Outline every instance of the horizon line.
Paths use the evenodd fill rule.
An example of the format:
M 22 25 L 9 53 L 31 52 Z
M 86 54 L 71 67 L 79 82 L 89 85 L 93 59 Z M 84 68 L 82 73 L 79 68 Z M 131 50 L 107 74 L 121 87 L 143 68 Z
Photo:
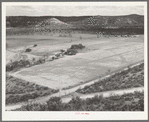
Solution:
M 56 16 L 52 15 L 45 15 L 37 16 L 39 15 L 35 16 L 21 15 L 14 15 L 10 16 L 5 16 L 8 17 L 14 17 L 12 16 L 17 17 L 15 16 L 20 17 L 49 17 L 47 16 L 51 17 L 49 16 L 60 17 L 80 17 L 93 16 L 114 16 L 112 15 L 89 15 L 75 16 L 60 16 L 54 15 Z M 145 15 L 137 14 L 129 14 L 125 15 L 113 15 L 116 16 L 125 16 L 134 15 L 143 16 Z

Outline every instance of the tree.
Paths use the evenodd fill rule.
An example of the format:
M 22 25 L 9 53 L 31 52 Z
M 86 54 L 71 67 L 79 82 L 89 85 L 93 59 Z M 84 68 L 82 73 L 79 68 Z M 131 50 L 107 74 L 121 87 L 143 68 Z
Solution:
M 28 48 L 24 51 L 27 52 L 31 52 L 33 50 L 29 48 Z
M 79 52 L 75 49 L 67 49 L 67 50 L 66 54 L 69 55 L 74 55 Z
M 53 97 L 48 100 L 50 101 L 47 101 L 48 110 L 51 111 L 60 111 L 61 110 L 61 106 L 62 102 L 60 97 Z
M 36 44 L 35 43 L 33 47 L 36 47 L 38 45 Z
M 69 103 L 72 105 L 73 109 L 78 110 L 83 106 L 82 103 L 82 101 L 80 97 L 76 96 L 77 97 L 73 97 L 71 101 Z

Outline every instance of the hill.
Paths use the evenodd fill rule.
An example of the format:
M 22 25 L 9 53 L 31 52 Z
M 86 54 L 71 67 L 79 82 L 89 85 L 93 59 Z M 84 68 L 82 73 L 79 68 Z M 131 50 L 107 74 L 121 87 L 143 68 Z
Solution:
M 42 23 L 49 23 L 58 25 L 59 24 L 63 24 L 68 25 L 70 24 L 76 27 L 77 28 L 91 28 L 89 27 L 96 28 L 133 28 L 143 28 L 144 26 L 144 16 L 140 15 L 132 14 L 134 15 L 120 16 L 81 16 L 71 17 L 53 16 L 46 16 L 38 17 L 20 16 L 7 16 L 6 19 L 7 23 L 9 23 L 8 26 L 15 27 L 24 27 L 28 26 L 33 27 Z
M 6 19 L 7 35 L 32 34 L 38 33 L 40 34 L 52 32 L 61 32 L 64 30 L 68 31 L 66 32 L 77 31 L 84 31 L 88 33 L 101 32 L 113 34 L 143 34 L 144 32 L 144 16 L 140 15 L 132 14 L 134 15 L 120 16 L 72 16 L 68 17 L 60 16 L 42 16 L 38 17 L 26 16 L 7 16 Z
M 108 29 L 112 29 L 127 28 L 143 28 L 144 24 L 144 18 L 143 16 L 135 15 L 130 15 L 126 16 L 94 16 L 86 18 L 85 19 L 74 22 L 71 22 L 71 24 L 72 24 L 79 28 L 92 28 L 97 29 L 101 28 Z
M 34 26 L 37 28 L 43 28 L 53 30 L 58 29 L 59 30 L 64 29 L 68 29 L 73 27 L 73 25 L 69 24 L 68 24 L 65 22 L 59 20 L 55 18 L 49 18 L 51 19 L 47 19 L 43 21 L 42 21 L 36 25 Z

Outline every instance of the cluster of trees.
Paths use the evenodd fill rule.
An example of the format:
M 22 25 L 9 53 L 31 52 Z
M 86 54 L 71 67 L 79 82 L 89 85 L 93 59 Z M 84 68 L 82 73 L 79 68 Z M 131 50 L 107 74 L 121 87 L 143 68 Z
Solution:
M 67 49 L 68 50 L 64 53 L 67 55 L 75 55 L 79 52 L 75 49 L 69 49 L 71 48 Z
M 37 60 L 34 58 L 31 60 L 24 60 L 22 59 L 17 61 L 11 62 L 10 63 L 6 65 L 6 71 L 9 71 L 7 72 L 11 71 L 18 70 L 24 67 L 30 67 L 35 65 L 39 65 L 40 64 L 45 63 L 45 59 L 43 58 L 41 58 Z
M 81 44 L 76 45 L 75 43 L 75 45 L 71 45 L 70 49 L 82 49 L 86 47 Z
M 62 103 L 61 98 L 57 97 L 53 97 L 48 100 L 45 104 L 35 103 L 30 103 L 27 105 L 21 107 L 21 108 L 14 110 L 17 111 L 144 111 L 144 92 L 136 92 L 132 93 L 124 94 L 121 96 L 117 95 L 108 97 L 109 98 L 105 98 L 102 96 L 96 96 L 92 98 L 88 98 L 84 100 L 79 97 L 72 98 L 72 99 L 70 102 L 66 103 Z
M 34 57 L 31 62 L 31 60 L 24 60 L 22 59 L 17 61 L 11 62 L 10 63 L 6 65 L 6 71 L 9 71 L 18 70 L 24 67 L 28 67 L 41 64 L 46 62 L 46 56 L 45 54 L 44 58 L 39 58 L 37 61 Z M 78 50 L 80 50 L 86 47 L 81 44 L 77 44 L 79 45 L 71 45 L 71 47 L 66 51 L 62 49 L 61 51 L 60 49 L 60 53 L 56 54 L 50 59 L 49 60 L 49 61 L 53 61 L 54 59 L 58 59 L 59 57 L 65 55 L 63 54 L 68 55 L 76 55 L 77 52 L 78 54 Z M 31 50 L 32 49 L 28 48 L 24 51 L 26 52 L 30 52 Z M 36 47 L 38 45 L 36 44 L 32 47 Z M 47 58 L 48 60 L 48 55 Z
M 10 63 L 6 65 L 6 71 L 18 70 L 19 69 L 30 65 L 30 61 L 26 60 L 22 60 L 18 61 L 15 61 Z
M 31 82 L 28 82 L 24 80 L 16 78 L 15 77 L 6 75 L 6 104 L 10 104 L 20 102 L 28 101 L 30 99 L 34 99 L 40 96 L 40 97 L 43 96 L 52 94 L 58 92 L 58 90 L 53 89 L 46 87 L 35 84 Z
M 70 45 L 72 46 L 68 49 L 67 50 L 65 53 L 67 55 L 76 55 L 77 52 L 78 54 L 78 50 L 80 50 L 86 47 L 81 44 L 75 45 L 77 44 L 74 45 Z
M 99 80 L 99 82 L 97 82 L 89 86 L 86 86 L 82 89 L 78 89 L 77 92 L 85 94 L 97 92 L 99 92 L 111 90 L 123 89 L 127 88 L 138 87 L 144 86 L 144 63 L 143 63 L 138 66 L 136 66 L 132 68 L 128 68 L 128 70 L 124 70 L 120 72 L 113 75 L 112 76 L 105 79 Z
M 9 71 L 7 72 L 11 71 L 18 70 L 24 67 L 30 67 L 36 65 L 42 64 L 46 62 L 46 57 L 44 56 L 43 58 L 39 58 L 39 59 L 32 58 L 32 60 L 23 60 L 23 59 L 16 61 L 10 62 L 10 63 L 6 65 L 6 71 Z M 50 59 L 49 60 L 49 61 L 53 61 L 53 60 L 58 58 L 60 55 L 61 54 L 58 54 L 54 56 Z M 28 49 L 27 51 L 29 51 Z
M 28 48 L 24 51 L 27 52 L 31 52 L 33 50 L 29 48 Z

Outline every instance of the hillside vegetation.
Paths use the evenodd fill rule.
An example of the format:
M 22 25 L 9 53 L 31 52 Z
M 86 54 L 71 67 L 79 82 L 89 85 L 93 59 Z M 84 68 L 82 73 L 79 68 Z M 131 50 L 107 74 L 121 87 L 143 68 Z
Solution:
M 47 22 L 47 24 L 50 24 L 54 22 L 53 20 L 58 21 L 60 22 L 54 23 L 55 24 L 63 23 L 66 24 L 71 24 L 78 28 L 81 24 L 81 27 L 96 26 L 96 27 L 109 28 L 117 28 L 134 27 L 143 27 L 144 23 L 144 16 L 140 15 L 137 15 L 133 14 L 135 15 L 119 16 L 82 16 L 76 17 L 78 16 L 71 17 L 53 16 L 43 16 L 39 17 L 23 16 L 6 16 L 7 26 L 12 27 L 21 27 L 30 26 L 34 27 L 40 23 Z
M 51 95 L 50 94 L 58 92 L 58 90 L 51 89 L 47 87 L 41 86 L 34 83 L 28 82 L 21 79 L 20 79 L 10 76 L 7 75 L 6 78 L 6 104 L 10 104 L 20 102 L 24 102 L 29 100 L 30 99 L 35 99 L 35 98 L 47 95 Z
M 101 96 L 96 96 L 92 98 L 88 98 L 84 100 L 79 98 L 80 97 L 72 98 L 72 100 L 68 103 L 62 103 L 61 99 L 58 97 L 54 97 L 49 99 L 46 104 L 36 103 L 31 103 L 27 105 L 21 107 L 21 108 L 14 110 L 17 111 L 144 111 L 144 92 L 133 92 L 135 93 L 131 93 L 125 94 L 121 96 L 116 95 L 108 97 L 109 98 L 104 98 Z
M 85 94 L 99 92 L 107 91 L 112 90 L 124 89 L 127 88 L 140 87 L 144 86 L 144 63 L 141 64 L 132 68 L 128 68 L 128 70 L 125 70 L 119 73 L 117 73 L 113 75 L 112 76 L 99 81 L 100 82 L 97 82 L 89 86 L 86 86 L 82 89 L 78 89 L 77 92 L 80 93 Z

